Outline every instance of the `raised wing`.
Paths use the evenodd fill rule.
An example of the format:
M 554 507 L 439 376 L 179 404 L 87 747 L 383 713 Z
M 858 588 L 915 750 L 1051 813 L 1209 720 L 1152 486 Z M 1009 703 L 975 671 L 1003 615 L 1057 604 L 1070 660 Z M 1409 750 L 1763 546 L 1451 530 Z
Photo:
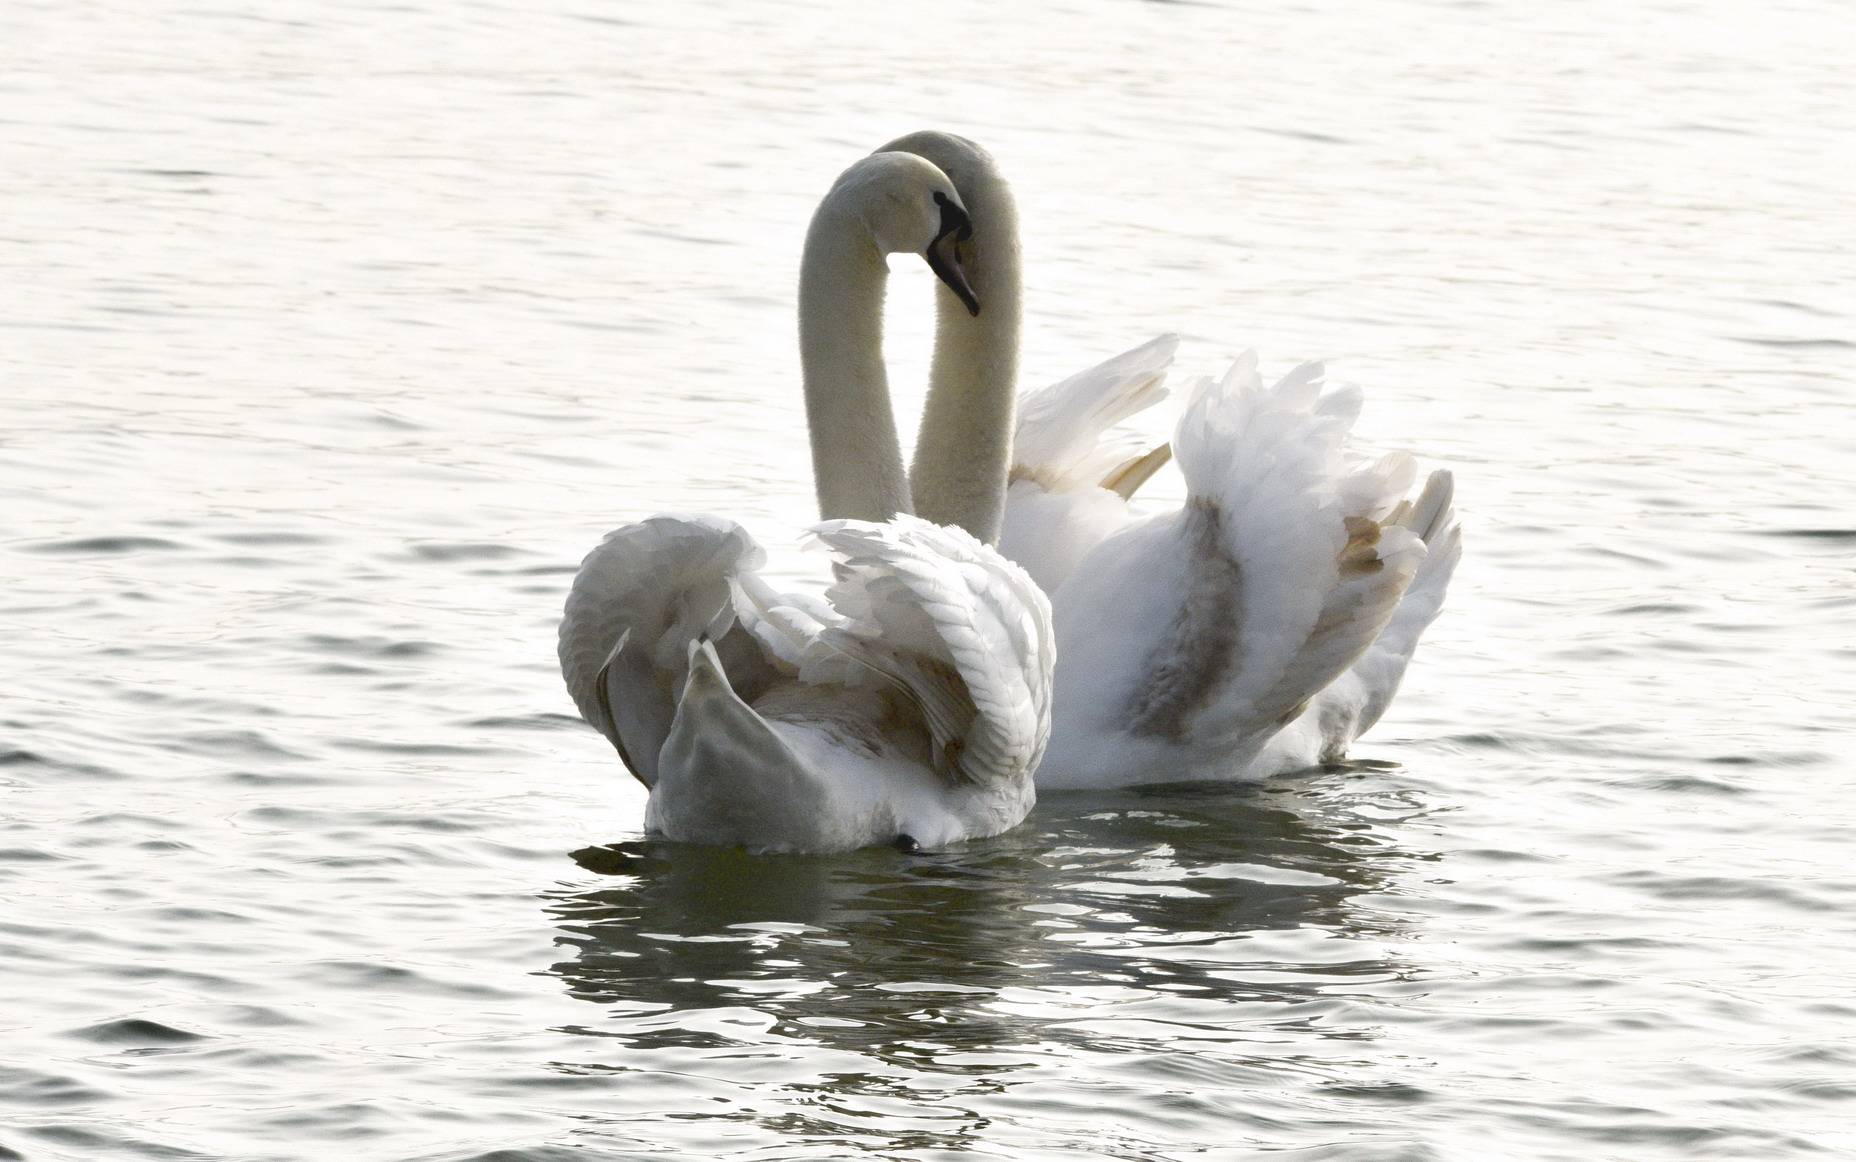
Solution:
M 1127 499 L 1171 458 L 1168 444 L 1150 448 L 1133 433 L 1113 431 L 1116 425 L 1166 398 L 1165 377 L 1177 345 L 1177 336 L 1166 335 L 1020 399 L 1013 451 L 1014 459 L 998 545 L 1004 555 L 1024 567 L 1046 592 L 1054 592 L 1069 577 L 1083 556 L 1129 520 Z
M 961 530 L 900 515 L 886 524 L 834 520 L 815 527 L 812 534 L 838 558 L 837 579 L 826 595 L 839 621 L 822 629 L 807 650 L 799 676 L 804 683 L 865 682 L 872 673 L 894 686 L 920 711 L 933 739 L 935 767 L 948 778 L 982 784 L 1028 776 L 1040 760 L 1049 737 L 1054 648 L 1048 601 L 1024 571 Z
M 1121 468 L 1147 454 L 1136 437 L 1111 435 L 1111 428 L 1166 398 L 1165 377 L 1177 349 L 1178 337 L 1169 333 L 1057 383 L 1020 397 L 1013 450 L 1013 478 L 1033 480 L 1053 492 L 1111 486 Z
M 1190 591 L 1205 579 L 1228 592 L 1227 606 L 1217 615 L 1227 622 L 1228 659 L 1213 668 L 1218 689 L 1188 692 L 1197 702 L 1190 730 L 1195 740 L 1233 742 L 1285 723 L 1365 652 L 1389 621 L 1426 554 L 1422 540 L 1403 524 L 1383 522 L 1411 482 L 1410 458 L 1392 455 L 1370 463 L 1348 462 L 1343 443 L 1359 407 L 1358 393 L 1347 389 L 1323 395 L 1321 365 L 1303 364 L 1266 389 L 1257 374 L 1254 355 L 1246 355 L 1220 382 L 1204 381 L 1196 388 L 1175 433 L 1174 446 L 1191 495 L 1182 515 Z M 1180 622 L 1180 648 L 1199 631 L 1189 614 Z

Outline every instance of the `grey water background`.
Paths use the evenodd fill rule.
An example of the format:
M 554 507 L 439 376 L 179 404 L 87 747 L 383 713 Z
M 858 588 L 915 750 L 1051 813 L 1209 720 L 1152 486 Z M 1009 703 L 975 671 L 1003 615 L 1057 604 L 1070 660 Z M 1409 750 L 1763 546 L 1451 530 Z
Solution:
M 639 4 L 15 3 L 0 19 L 0 1158 L 531 1160 L 640 1158 L 1641 1159 L 1843 1157 L 1856 1150 L 1856 873 L 1852 873 L 1852 405 L 1856 15 L 1843 2 L 1134 4 Z M 1369 393 L 1360 438 L 1456 469 L 1468 554 L 1394 710 L 1346 765 L 1247 787 L 1048 797 L 1017 833 L 939 854 L 763 859 L 642 842 L 641 795 L 559 689 L 553 627 L 574 565 L 606 528 L 657 510 L 718 510 L 748 523 L 790 579 L 817 565 L 792 547 L 811 505 L 791 319 L 799 242 L 812 205 L 841 167 L 891 136 L 926 125 L 963 131 L 991 147 L 1019 189 L 1028 256 L 1026 380 L 1042 384 L 1166 329 L 1183 333 L 1182 374 L 1205 374 L 1253 344 L 1270 368 L 1317 356 Z M 932 283 L 917 263 L 896 263 L 891 360 L 905 416 L 920 404 Z

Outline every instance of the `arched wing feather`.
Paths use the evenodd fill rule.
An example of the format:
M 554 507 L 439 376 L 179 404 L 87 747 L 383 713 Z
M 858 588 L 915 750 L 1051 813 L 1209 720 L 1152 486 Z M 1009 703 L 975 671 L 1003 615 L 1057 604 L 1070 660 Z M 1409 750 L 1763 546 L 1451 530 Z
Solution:
M 833 520 L 815 527 L 812 534 L 837 557 L 837 580 L 826 595 L 841 622 L 823 629 L 808 650 L 800 676 L 806 682 L 856 681 L 872 672 L 896 687 L 919 709 L 933 739 L 937 768 L 952 779 L 981 783 L 1019 777 L 1035 769 L 1049 738 L 1053 646 L 1048 601 L 1025 572 L 959 529 L 900 516 L 885 524 Z
M 1178 344 L 1178 337 L 1169 333 L 1042 389 L 1021 396 L 1013 447 L 1013 477 L 1041 483 L 1050 492 L 1097 487 L 1145 451 L 1135 439 L 1112 436 L 1112 427 L 1167 398 L 1165 378 Z
M 1194 577 L 1203 571 L 1225 594 L 1201 607 L 1234 626 L 1223 635 L 1230 658 L 1194 671 L 1217 688 L 1181 691 L 1194 702 L 1188 733 L 1196 741 L 1230 745 L 1293 719 L 1313 697 L 1363 655 L 1391 619 L 1425 556 L 1425 545 L 1409 527 L 1381 520 L 1393 512 L 1412 475 L 1409 458 L 1393 456 L 1366 464 L 1348 462 L 1343 443 L 1359 408 L 1358 393 L 1348 388 L 1323 394 L 1321 365 L 1303 364 L 1267 389 L 1256 374 L 1254 355 L 1243 358 L 1220 382 L 1204 381 L 1196 388 L 1175 433 L 1174 444 L 1191 497 L 1179 520 L 1190 595 Z M 1190 625 L 1194 605 L 1186 602 L 1176 641 L 1162 648 L 1177 652 L 1215 632 L 1215 627 Z
M 1165 378 L 1177 346 L 1177 336 L 1164 335 L 1062 381 L 1026 395 L 1020 399 L 1009 488 L 998 543 L 1001 553 L 1024 567 L 1046 592 L 1055 593 L 1089 551 L 1129 520 L 1128 498 L 1171 457 L 1166 444 L 1151 448 L 1132 432 L 1114 432 L 1115 425 L 1167 398 Z

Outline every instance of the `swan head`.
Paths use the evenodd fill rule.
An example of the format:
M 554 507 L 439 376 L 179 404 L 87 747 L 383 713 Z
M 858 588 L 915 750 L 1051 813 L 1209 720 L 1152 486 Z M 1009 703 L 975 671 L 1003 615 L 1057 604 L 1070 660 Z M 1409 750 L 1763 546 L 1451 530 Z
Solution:
M 932 163 L 914 153 L 884 152 L 867 157 L 841 174 L 828 199 L 844 203 L 864 223 L 879 254 L 920 253 L 934 273 L 976 317 L 981 306 L 961 264 L 960 245 L 972 238 L 972 225 L 965 205 L 950 178 Z

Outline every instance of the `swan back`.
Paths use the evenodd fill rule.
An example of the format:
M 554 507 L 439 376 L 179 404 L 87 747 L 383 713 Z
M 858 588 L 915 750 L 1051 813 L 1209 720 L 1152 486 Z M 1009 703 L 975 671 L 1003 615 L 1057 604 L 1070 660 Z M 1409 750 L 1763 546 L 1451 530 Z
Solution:
M 1321 365 L 1304 363 L 1267 389 L 1257 373 L 1254 354 L 1246 354 L 1221 380 L 1200 383 L 1180 420 L 1172 443 L 1191 498 L 1182 514 L 1199 563 L 1211 559 L 1230 574 L 1234 662 L 1224 688 L 1193 724 L 1196 737 L 1226 743 L 1285 722 L 1362 654 L 1389 620 L 1424 555 L 1424 543 L 1407 528 L 1379 524 L 1411 480 L 1408 458 L 1394 457 L 1368 464 L 1349 464 L 1342 446 L 1360 405 L 1357 391 L 1346 389 L 1323 395 Z

